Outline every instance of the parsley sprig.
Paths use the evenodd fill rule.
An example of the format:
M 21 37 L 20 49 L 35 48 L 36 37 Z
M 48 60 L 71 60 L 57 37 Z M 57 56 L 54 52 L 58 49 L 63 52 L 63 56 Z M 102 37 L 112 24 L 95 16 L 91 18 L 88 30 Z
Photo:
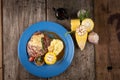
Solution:
M 87 10 L 82 9 L 78 11 L 78 17 L 80 20 L 81 21 L 84 19 L 89 17 L 90 16 L 90 12 Z

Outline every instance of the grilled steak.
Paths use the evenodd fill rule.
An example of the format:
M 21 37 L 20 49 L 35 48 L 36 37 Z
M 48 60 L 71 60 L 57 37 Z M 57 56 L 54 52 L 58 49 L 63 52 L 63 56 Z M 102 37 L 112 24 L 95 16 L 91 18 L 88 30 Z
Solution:
M 46 35 L 44 33 L 40 32 L 37 32 L 33 34 L 33 35 L 28 42 L 27 47 L 27 49 L 28 55 L 33 57 L 42 56 L 49 50 L 47 49 L 50 44 L 51 39 Z

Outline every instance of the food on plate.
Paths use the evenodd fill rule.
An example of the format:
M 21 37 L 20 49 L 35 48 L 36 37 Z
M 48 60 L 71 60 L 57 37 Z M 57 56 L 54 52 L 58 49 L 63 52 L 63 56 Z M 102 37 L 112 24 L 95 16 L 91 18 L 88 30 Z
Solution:
M 45 55 L 44 54 L 48 51 L 47 48 L 50 44 L 50 40 L 51 40 L 48 36 L 40 32 L 36 32 L 38 33 L 34 33 L 28 43 L 27 46 L 28 55 L 33 57 Z
M 42 31 L 44 32 L 37 32 L 33 34 L 28 42 L 27 46 L 27 50 L 29 58 L 30 63 L 31 62 L 35 62 L 34 63 L 39 66 L 45 64 L 43 63 L 49 64 L 53 64 L 56 62 L 52 63 L 48 63 L 44 61 L 47 59 L 44 59 L 46 54 L 50 53 L 54 53 L 54 54 L 56 58 L 56 60 L 59 60 L 59 56 L 61 59 L 61 53 L 63 57 L 64 49 L 63 50 L 64 46 L 63 42 L 57 34 L 50 32 Z M 49 58 L 49 55 L 48 56 Z
M 35 57 L 31 57 L 33 56 L 29 57 L 29 61 L 32 62 L 34 61 Z
M 35 57 L 34 61 L 37 66 L 40 66 L 44 64 L 44 59 L 43 58 L 45 57 L 41 56 L 36 56 L 38 57 Z
M 72 19 L 71 22 L 71 31 L 76 31 L 76 29 L 80 24 L 80 20 L 78 19 Z
M 47 52 L 49 53 L 46 53 L 44 59 L 46 64 L 50 65 L 55 64 L 56 60 L 57 62 L 57 58 L 55 54 L 56 53 L 51 52 Z
M 59 39 L 53 39 L 51 42 L 49 48 L 48 46 L 48 51 L 51 52 L 55 53 L 56 56 L 60 54 L 59 53 L 63 50 L 64 46 L 62 41 Z
M 81 25 L 84 25 L 86 28 L 88 32 L 92 31 L 94 27 L 94 23 L 92 19 L 88 18 L 86 18 L 82 21 Z
M 77 43 L 81 50 L 83 50 L 86 44 L 88 32 L 86 30 L 85 26 L 81 25 L 76 29 L 75 35 Z
M 89 33 L 88 37 L 88 41 L 94 44 L 98 44 L 99 38 L 98 34 L 96 32 L 92 32 L 90 33 Z

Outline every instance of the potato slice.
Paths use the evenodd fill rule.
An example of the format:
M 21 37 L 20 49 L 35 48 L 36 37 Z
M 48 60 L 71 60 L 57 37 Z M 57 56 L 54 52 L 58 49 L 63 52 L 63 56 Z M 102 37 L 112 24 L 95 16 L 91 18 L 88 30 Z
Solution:
M 92 19 L 88 18 L 87 18 L 83 20 L 81 24 L 82 26 L 83 24 L 86 28 L 88 32 L 92 31 L 94 27 L 94 23 Z
M 48 46 L 48 51 L 55 53 L 56 55 L 60 55 L 58 54 L 63 50 L 64 46 L 62 41 L 58 39 L 53 39 L 51 42 L 49 48 Z
M 72 19 L 71 22 L 71 31 L 76 31 L 76 29 L 80 24 L 80 19 Z

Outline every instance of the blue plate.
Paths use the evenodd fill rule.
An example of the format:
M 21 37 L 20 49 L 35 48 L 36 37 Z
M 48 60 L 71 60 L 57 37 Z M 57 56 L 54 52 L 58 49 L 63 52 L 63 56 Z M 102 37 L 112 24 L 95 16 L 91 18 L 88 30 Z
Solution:
M 27 71 L 36 76 L 40 77 L 47 78 L 59 75 L 60 74 L 66 70 L 71 63 L 72 60 L 74 55 L 74 44 L 72 39 L 70 35 L 69 34 L 65 36 L 65 34 L 67 31 L 64 27 L 58 24 L 53 22 L 48 22 L 48 21 L 46 22 L 39 22 L 35 24 L 32 25 L 25 30 L 21 36 L 19 41 L 18 48 L 18 56 L 21 63 Z M 65 47 L 65 52 L 63 58 L 59 61 L 57 62 L 53 65 L 46 65 L 46 64 L 42 66 L 37 66 L 31 62 L 29 62 L 26 48 L 27 44 L 28 41 L 35 32 L 37 32 L 38 31 L 44 31 L 53 32 L 60 36 L 63 41 L 64 41 Z

